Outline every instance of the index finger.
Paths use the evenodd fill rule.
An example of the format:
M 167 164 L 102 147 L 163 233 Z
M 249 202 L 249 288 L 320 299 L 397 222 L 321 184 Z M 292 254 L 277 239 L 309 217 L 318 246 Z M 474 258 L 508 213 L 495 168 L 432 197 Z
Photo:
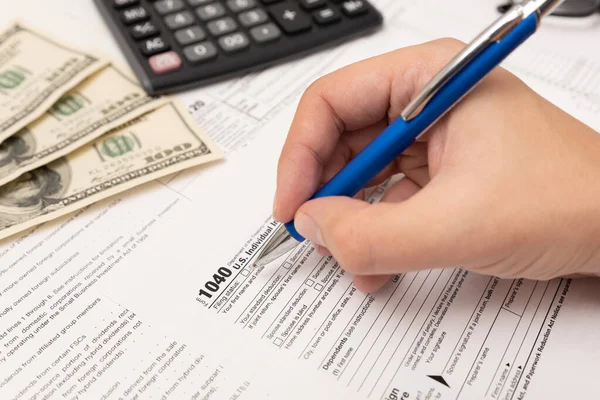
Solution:
M 457 52 L 459 41 L 437 40 L 420 45 L 408 47 L 350 65 L 320 78 L 307 89 L 300 101 L 278 163 L 277 186 L 274 203 L 273 218 L 284 223 L 292 220 L 297 209 L 315 193 L 322 173 L 344 132 L 358 130 L 385 120 L 395 119 L 417 91 Z

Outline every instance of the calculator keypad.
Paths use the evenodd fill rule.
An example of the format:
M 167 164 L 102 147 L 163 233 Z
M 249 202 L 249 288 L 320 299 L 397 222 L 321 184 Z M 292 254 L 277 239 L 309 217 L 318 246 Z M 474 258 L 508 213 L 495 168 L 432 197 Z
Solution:
M 235 32 L 237 33 L 230 34 L 220 38 L 218 40 L 221 47 L 224 51 L 230 53 L 239 51 L 248 47 L 250 43 L 249 40 L 245 34 L 240 32 Z
M 356 16 L 361 14 L 367 11 L 367 7 L 365 2 L 360 0 L 356 0 L 352 1 L 346 1 L 342 3 L 342 9 L 346 15 L 351 16 Z
M 196 21 L 194 19 L 190 11 L 183 11 L 168 15 L 165 18 L 165 22 L 168 27 L 172 30 L 176 30 L 189 25 Z
M 113 0 L 113 6 L 118 9 L 128 7 L 139 4 L 139 0 Z
M 238 12 L 244 11 L 256 6 L 256 4 L 255 0 L 227 0 L 227 4 L 230 10 L 235 13 L 240 13 Z
M 292 34 L 308 30 L 313 26 L 308 15 L 300 10 L 299 6 L 288 1 L 285 2 L 280 3 L 270 7 L 269 11 L 273 16 L 276 21 L 286 33 Z
M 202 21 L 207 21 L 225 15 L 226 11 L 223 5 L 219 3 L 214 3 L 204 6 L 200 7 L 196 10 L 199 17 Z
M 183 50 L 186 57 L 190 62 L 195 63 L 209 60 L 217 56 L 217 50 L 215 46 L 210 42 L 204 42 L 198 44 L 186 47 Z
M 321 25 L 325 25 L 332 24 L 341 20 L 341 16 L 339 12 L 335 9 L 331 7 L 327 7 L 314 12 L 313 16 L 316 22 Z
M 183 29 L 179 30 L 175 32 L 175 37 L 178 43 L 183 46 L 203 40 L 206 36 L 206 35 L 203 29 L 197 25 L 196 25 Z
M 137 54 L 127 54 L 131 63 L 139 65 L 135 73 L 142 74 L 147 90 L 152 93 L 160 93 L 169 88 L 160 86 L 183 86 L 184 81 L 201 80 L 211 75 L 214 79 L 218 74 L 235 72 L 237 62 L 240 70 L 267 62 L 274 62 L 279 58 L 320 46 L 335 39 L 340 40 L 349 35 L 377 27 L 382 21 L 381 15 L 365 0 L 96 0 L 120 26 L 128 46 L 137 49 Z M 154 85 L 162 76 L 174 76 L 168 82 Z M 149 91 L 148 82 L 153 82 Z M 149 70 L 147 74 L 140 70 Z
M 155 38 L 147 39 L 143 41 L 141 46 L 143 54 L 148 56 L 156 54 L 169 49 L 169 45 L 165 43 L 165 42 L 160 36 Z
M 149 15 L 147 11 L 144 7 L 140 6 L 124 10 L 122 14 L 123 21 L 127 24 L 129 24 L 148 19 Z
M 250 30 L 250 33 L 255 42 L 260 43 L 265 43 L 270 42 L 276 40 L 281 36 L 281 32 L 275 24 L 271 23 L 266 24 L 255 27 Z
M 211 2 L 215 0 L 187 0 L 188 5 L 192 7 L 210 3 Z
M 155 8 L 159 14 L 163 15 L 169 13 L 173 12 L 178 11 L 184 8 L 183 0 L 160 0 L 155 3 Z
M 143 39 L 148 37 L 155 36 L 159 32 L 156 26 L 150 21 L 145 22 L 136 24 L 130 29 L 131 34 L 134 39 Z
M 182 63 L 180 56 L 174 51 L 167 52 L 155 55 L 149 58 L 149 63 L 153 71 L 156 71 L 156 73 L 162 74 L 177 70 L 181 67 Z
M 316 9 L 325 5 L 326 4 L 325 0 L 300 0 L 300 3 L 302 7 L 308 10 L 311 10 Z
M 235 21 L 230 17 L 223 18 L 211 21 L 206 26 L 213 36 L 218 36 L 235 31 L 237 29 L 237 25 Z
M 248 27 L 263 23 L 267 21 L 268 17 L 266 13 L 261 9 L 256 9 L 244 12 L 243 12 L 238 15 L 238 18 L 240 22 L 244 27 Z

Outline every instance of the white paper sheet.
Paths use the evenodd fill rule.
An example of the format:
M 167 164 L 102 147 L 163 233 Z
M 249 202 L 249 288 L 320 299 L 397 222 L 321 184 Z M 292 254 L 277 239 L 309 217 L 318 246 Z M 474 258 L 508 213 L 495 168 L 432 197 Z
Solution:
M 298 99 L 305 87 L 318 76 L 359 59 L 435 37 L 436 33 L 418 22 L 426 3 L 378 0 L 376 4 L 388 11 L 387 28 L 376 36 L 358 41 L 330 52 L 257 74 L 183 95 L 195 117 L 227 151 L 229 161 L 208 169 L 197 169 L 139 188 L 0 243 L 0 399 L 403 399 L 517 399 L 600 398 L 600 389 L 595 381 L 599 355 L 600 286 L 596 280 L 536 282 L 500 280 L 459 270 L 427 271 L 398 276 L 381 291 L 370 296 L 353 290 L 350 277 L 331 260 L 318 256 L 310 246 L 302 246 L 284 260 L 256 271 L 248 263 L 268 234 L 276 161 Z M 582 53 L 577 60 L 592 72 L 578 74 L 572 58 L 557 50 L 551 55 L 542 44 L 530 48 L 545 57 L 564 61 L 565 68 L 552 68 L 521 53 L 508 66 L 547 96 L 593 126 L 598 127 L 596 60 Z M 465 31 L 472 28 L 458 19 L 461 26 Z M 584 96 L 575 88 L 590 89 Z M 76 18 L 65 23 L 79 25 Z

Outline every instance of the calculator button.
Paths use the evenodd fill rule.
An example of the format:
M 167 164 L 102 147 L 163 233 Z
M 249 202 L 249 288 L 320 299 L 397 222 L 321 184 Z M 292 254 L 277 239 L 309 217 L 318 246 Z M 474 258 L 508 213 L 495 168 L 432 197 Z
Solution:
M 159 32 L 155 25 L 149 21 L 137 24 L 132 27 L 130 31 L 133 38 L 137 40 L 149 37 L 154 35 Z
M 281 32 L 277 26 L 272 23 L 262 25 L 251 28 L 250 33 L 253 39 L 258 43 L 264 43 L 272 41 L 277 39 L 281 36 Z
M 155 8 L 159 14 L 166 14 L 180 10 L 184 7 L 183 0 L 160 0 L 155 3 Z
M 149 58 L 148 62 L 152 70 L 156 74 L 163 74 L 180 68 L 182 64 L 181 59 L 177 53 L 173 51 L 167 52 L 155 55 Z
M 185 11 L 172 14 L 165 17 L 165 22 L 168 27 L 173 30 L 181 28 L 189 25 L 193 23 L 194 21 L 193 15 L 189 11 Z
M 187 3 L 191 6 L 193 7 L 202 5 L 210 3 L 210 2 L 214 0 L 187 0 Z
M 223 16 L 225 13 L 225 9 L 222 4 L 218 3 L 213 3 L 215 4 L 210 4 L 197 8 L 196 11 L 198 15 L 201 20 L 206 21 Z
M 302 7 L 308 10 L 312 10 L 321 7 L 325 5 L 325 0 L 300 0 L 300 3 Z
M 235 31 L 237 29 L 237 25 L 233 19 L 229 17 L 211 21 L 207 25 L 208 30 L 210 31 L 213 36 L 218 36 Z
M 317 11 L 313 14 L 315 20 L 318 24 L 325 25 L 333 23 L 340 21 L 341 17 L 338 11 L 332 8 L 328 7 Z
M 227 0 L 227 4 L 230 10 L 235 13 L 249 9 L 256 6 L 256 4 L 255 0 Z
M 297 6 L 289 2 L 285 2 L 270 7 L 270 11 L 277 22 L 286 33 L 296 33 L 310 29 L 312 25 L 310 20 L 305 13 L 299 10 Z
M 148 13 L 144 7 L 139 6 L 125 10 L 122 14 L 123 21 L 127 24 L 129 24 L 145 20 L 149 18 Z
M 238 32 L 225 36 L 224 36 L 219 39 L 219 43 L 223 50 L 227 52 L 233 52 L 241 50 L 249 46 L 250 42 L 246 35 L 240 32 Z
M 186 47 L 183 50 L 186 57 L 190 62 L 201 62 L 209 60 L 217 56 L 217 48 L 209 41 Z
M 367 11 L 367 7 L 366 3 L 362 0 L 351 0 L 342 2 L 342 9 L 346 15 L 351 16 L 356 16 L 364 13 Z
M 203 40 L 206 36 L 205 32 L 199 27 L 199 26 L 195 25 L 190 27 L 179 30 L 175 32 L 175 37 L 179 44 L 183 45 L 187 45 L 193 43 Z
M 113 6 L 116 8 L 122 8 L 137 5 L 139 2 L 139 0 L 113 0 Z
M 243 26 L 248 27 L 262 23 L 266 22 L 269 19 L 265 12 L 261 9 L 256 9 L 248 11 L 239 14 L 238 18 Z
M 163 52 L 169 48 L 169 47 L 164 41 L 161 37 L 156 37 L 151 39 L 147 39 L 142 42 L 142 51 L 145 55 L 149 56 L 155 54 Z

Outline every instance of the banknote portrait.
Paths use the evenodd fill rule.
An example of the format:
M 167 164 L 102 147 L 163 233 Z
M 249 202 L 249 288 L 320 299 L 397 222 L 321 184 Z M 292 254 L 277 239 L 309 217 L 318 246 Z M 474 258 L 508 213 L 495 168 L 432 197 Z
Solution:
M 27 128 L 24 128 L 18 133 L 8 138 L 1 143 L 0 144 L 0 176 L 3 176 L 14 170 L 22 161 L 30 158 L 35 153 L 36 147 L 35 138 Z
M 4 228 L 27 220 L 50 211 L 66 192 L 71 182 L 71 170 L 65 159 L 59 159 L 54 162 L 25 173 L 18 178 L 0 187 L 0 228 Z

